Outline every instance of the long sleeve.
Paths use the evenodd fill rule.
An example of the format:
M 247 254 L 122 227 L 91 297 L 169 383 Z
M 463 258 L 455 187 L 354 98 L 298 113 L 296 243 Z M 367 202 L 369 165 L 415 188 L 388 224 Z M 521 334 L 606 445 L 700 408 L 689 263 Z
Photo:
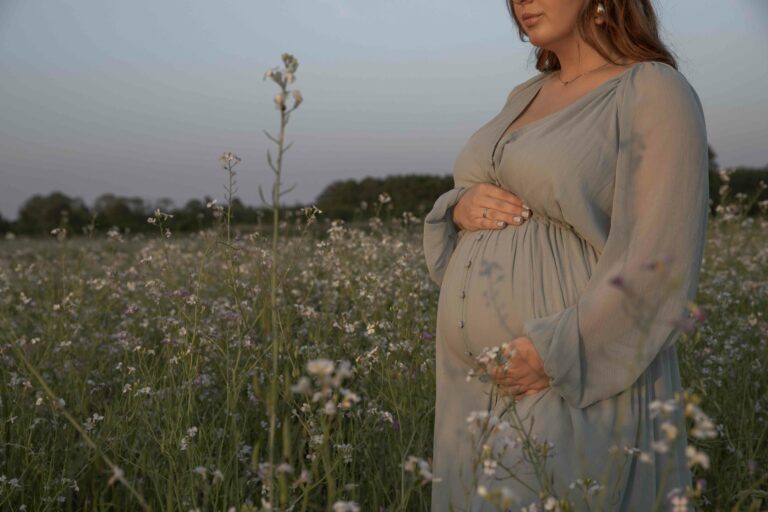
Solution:
M 681 333 L 678 321 L 685 317 L 687 302 L 695 298 L 706 235 L 708 208 L 708 151 L 705 121 L 699 97 L 683 75 L 672 67 L 660 62 L 652 62 L 628 76 L 622 95 L 618 97 L 619 155 L 617 163 L 609 234 L 589 280 L 577 302 L 553 315 L 523 321 L 523 331 L 532 341 L 542 360 L 552 388 L 574 407 L 583 408 L 612 396 L 632 386 L 660 352 L 675 343 Z
M 423 247 L 427 266 L 430 277 L 436 284 L 441 285 L 444 273 L 451 256 L 456 246 L 458 235 L 458 230 L 452 219 L 452 209 L 469 187 L 460 186 L 451 189 L 439 196 L 430 212 L 426 215 L 424 224 Z

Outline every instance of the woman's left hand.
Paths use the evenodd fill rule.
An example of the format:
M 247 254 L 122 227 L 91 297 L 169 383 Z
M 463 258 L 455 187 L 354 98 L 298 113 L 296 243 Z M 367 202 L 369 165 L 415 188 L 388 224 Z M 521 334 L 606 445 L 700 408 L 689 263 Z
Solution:
M 526 336 L 520 336 L 506 344 L 505 356 L 509 357 L 510 350 L 516 349 L 516 354 L 503 366 L 494 366 L 491 370 L 491 376 L 499 386 L 502 394 L 506 396 L 513 395 L 515 400 L 538 392 L 550 386 L 549 376 L 544 373 L 542 361 L 531 340 Z

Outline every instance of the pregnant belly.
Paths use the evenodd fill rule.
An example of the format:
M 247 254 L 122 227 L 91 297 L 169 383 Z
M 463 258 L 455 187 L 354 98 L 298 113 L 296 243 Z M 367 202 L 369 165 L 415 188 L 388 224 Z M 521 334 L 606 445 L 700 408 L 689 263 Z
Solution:
M 450 351 L 470 365 L 472 358 L 480 353 L 483 347 L 497 346 L 522 334 L 522 325 L 526 319 L 546 316 L 562 310 L 577 301 L 588 281 L 599 255 L 595 249 L 575 232 L 562 223 L 534 215 L 520 226 L 510 225 L 500 230 L 483 230 L 468 232 L 462 236 L 446 268 L 439 295 L 437 319 L 442 341 Z

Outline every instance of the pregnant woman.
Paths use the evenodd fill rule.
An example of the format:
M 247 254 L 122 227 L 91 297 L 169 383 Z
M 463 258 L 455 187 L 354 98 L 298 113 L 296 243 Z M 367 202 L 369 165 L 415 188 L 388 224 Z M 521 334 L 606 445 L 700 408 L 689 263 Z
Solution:
M 521 443 L 509 443 L 497 464 L 472 464 L 485 456 L 469 430 L 478 410 L 511 422 L 509 402 L 533 438 L 547 446 L 545 480 L 551 477 L 548 494 L 570 499 L 578 510 L 587 510 L 586 497 L 579 498 L 577 479 L 592 479 L 605 489 L 600 506 L 589 510 L 651 511 L 659 498 L 663 509 L 689 510 L 684 494 L 692 479 L 686 456 L 686 424 L 678 393 L 681 385 L 675 344 L 697 288 L 707 224 L 708 202 L 708 150 L 705 122 L 699 97 L 659 38 L 651 0 L 528 0 L 506 4 L 519 30 L 536 48 L 538 74 L 513 88 L 500 112 L 470 137 L 454 162 L 454 187 L 439 197 L 424 223 L 424 251 L 430 276 L 440 287 L 436 333 L 436 399 L 433 468 L 432 512 L 496 510 L 487 497 L 504 489 L 510 511 L 540 500 L 542 474 L 523 455 Z M 513 356 L 484 379 L 467 378 L 483 349 L 509 343 Z

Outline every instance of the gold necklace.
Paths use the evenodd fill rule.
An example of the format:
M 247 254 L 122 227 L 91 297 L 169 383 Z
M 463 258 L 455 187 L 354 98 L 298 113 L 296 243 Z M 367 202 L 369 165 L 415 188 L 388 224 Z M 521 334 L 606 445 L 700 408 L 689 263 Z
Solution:
M 598 67 L 583 73 L 568 81 L 565 81 L 561 80 L 560 76 L 561 70 L 558 70 L 558 76 L 557 74 L 558 79 L 562 84 L 567 86 L 570 83 L 574 81 L 578 78 L 587 73 L 589 73 L 606 66 L 607 65 L 611 62 L 607 62 L 602 65 Z

